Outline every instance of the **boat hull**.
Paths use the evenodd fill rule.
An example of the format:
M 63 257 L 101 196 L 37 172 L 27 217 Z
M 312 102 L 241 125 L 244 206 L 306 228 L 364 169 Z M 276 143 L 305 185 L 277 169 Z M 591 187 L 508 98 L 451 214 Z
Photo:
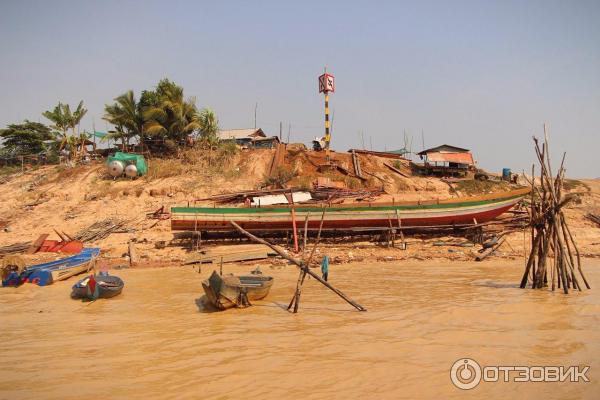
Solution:
M 84 299 L 94 300 L 98 298 L 109 298 L 114 297 L 120 294 L 124 287 L 124 283 L 122 279 L 116 276 L 109 275 L 105 276 L 100 275 L 94 277 L 96 282 L 95 286 L 98 290 L 92 291 L 88 286 L 90 277 L 85 278 L 73 285 L 72 289 L 71 298 Z
M 92 266 L 92 262 L 99 254 L 100 250 L 96 248 L 85 248 L 77 255 L 50 262 L 27 267 L 23 272 L 21 276 L 21 281 L 36 284 L 39 286 L 45 286 L 53 283 L 53 282 L 67 279 L 72 276 L 88 271 Z
M 246 307 L 239 294 L 244 294 L 249 301 L 261 300 L 267 296 L 273 283 L 273 278 L 266 276 L 231 276 L 223 278 L 214 271 L 210 278 L 202 282 L 202 286 L 209 302 L 218 309 L 223 310 L 235 307 Z
M 172 207 L 171 230 L 229 231 L 233 230 L 231 222 L 235 222 L 243 228 L 252 231 L 272 231 L 293 229 L 294 223 L 291 210 L 295 210 L 295 223 L 303 225 L 307 219 L 307 230 L 318 230 L 323 212 L 323 230 L 351 230 L 388 229 L 391 223 L 395 229 L 400 226 L 405 229 L 438 226 L 461 226 L 490 221 L 510 209 L 524 197 L 529 189 L 473 198 L 435 202 L 381 205 L 374 203 L 368 206 L 303 207 L 221 208 L 200 208 Z

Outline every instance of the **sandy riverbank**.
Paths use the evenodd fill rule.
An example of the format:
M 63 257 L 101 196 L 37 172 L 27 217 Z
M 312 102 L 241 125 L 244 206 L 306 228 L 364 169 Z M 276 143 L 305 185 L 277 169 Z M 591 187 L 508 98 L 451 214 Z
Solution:
M 296 282 L 297 272 L 292 266 L 262 266 L 264 272 L 274 275 L 276 282 L 268 298 L 248 309 L 213 312 L 204 306 L 200 281 L 212 271 L 206 265 L 200 274 L 192 267 L 110 271 L 124 278 L 127 284 L 121 297 L 87 304 L 68 298 L 73 279 L 46 287 L 28 285 L 0 290 L 0 329 L 3 338 L 0 348 L 0 399 L 44 398 L 65 399 L 99 396 L 114 398 L 304 398 L 508 398 L 595 398 L 600 389 L 600 291 L 600 263 L 594 258 L 583 263 L 593 290 L 569 295 L 517 289 L 523 266 L 521 261 L 449 262 L 354 263 L 332 266 L 330 281 L 368 309 L 366 313 L 357 312 L 314 281 L 306 282 L 299 315 L 285 312 Z M 485 365 L 590 365 L 590 383 L 481 383 L 475 390 L 464 392 L 453 387 L 448 376 L 453 361 L 468 356 Z M 226 265 L 225 272 L 248 272 L 248 266 Z

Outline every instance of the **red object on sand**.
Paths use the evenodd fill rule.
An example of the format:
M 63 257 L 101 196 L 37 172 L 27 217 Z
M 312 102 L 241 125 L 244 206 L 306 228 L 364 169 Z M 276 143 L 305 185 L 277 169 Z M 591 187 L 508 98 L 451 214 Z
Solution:
M 81 252 L 84 246 L 82 241 L 65 241 L 49 240 L 45 240 L 37 252 L 59 252 L 69 254 L 77 254 Z

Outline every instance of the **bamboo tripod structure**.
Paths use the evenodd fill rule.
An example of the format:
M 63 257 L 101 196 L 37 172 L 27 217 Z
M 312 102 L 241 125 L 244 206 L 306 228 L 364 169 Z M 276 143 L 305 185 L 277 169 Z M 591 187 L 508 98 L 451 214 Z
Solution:
M 295 258 L 289 255 L 282 249 L 252 234 L 245 230 L 236 223 L 232 221 L 229 223 L 238 231 L 246 236 L 250 239 L 258 243 L 264 244 L 272 249 L 282 257 L 296 265 L 300 268 L 300 273 L 295 294 L 288 308 L 288 311 L 292 306 L 292 302 L 294 309 L 293 313 L 297 313 L 299 304 L 300 290 L 303 282 L 306 275 L 309 275 L 332 291 L 359 311 L 367 311 L 367 309 L 355 302 L 339 290 L 310 270 L 309 264 Z M 311 259 L 316 247 L 316 243 L 311 253 Z M 321 228 L 322 228 L 324 213 L 321 220 Z
M 531 194 L 531 241 L 532 245 L 521 282 L 520 287 L 525 288 L 531 279 L 531 288 L 540 289 L 548 286 L 548 272 L 550 273 L 551 289 L 562 288 L 566 295 L 571 288 L 581 291 L 582 287 L 577 276 L 577 272 L 588 290 L 590 287 L 583 273 L 580 254 L 563 212 L 563 207 L 573 200 L 573 196 L 563 195 L 563 185 L 565 172 L 564 163 L 566 153 L 563 154 L 562 160 L 557 174 L 553 177 L 551 166 L 546 126 L 544 123 L 544 143 L 540 146 L 538 139 L 534 137 L 535 150 L 541 168 L 538 186 L 534 175 L 536 167 L 532 166 Z

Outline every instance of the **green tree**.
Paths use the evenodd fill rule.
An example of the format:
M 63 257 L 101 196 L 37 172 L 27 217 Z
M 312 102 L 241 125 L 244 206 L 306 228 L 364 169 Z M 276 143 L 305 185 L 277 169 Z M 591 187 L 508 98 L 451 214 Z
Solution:
M 200 135 L 203 140 L 210 142 L 215 142 L 219 128 L 218 123 L 219 125 L 218 119 L 215 113 L 211 109 L 205 108 L 199 112 L 198 118 L 198 122 L 200 126 L 199 131 Z
M 41 114 L 53 123 L 52 128 L 53 128 L 61 132 L 62 137 L 65 138 L 67 137 L 67 133 L 70 126 L 70 117 L 66 115 L 64 109 L 64 105 L 59 102 L 57 106 L 52 110 L 46 111 Z M 70 109 L 69 112 L 70 115 Z
M 75 130 L 79 125 L 81 121 L 86 114 L 88 110 L 83 107 L 83 99 L 78 105 L 75 111 L 71 114 L 69 105 L 67 103 L 65 106 L 66 110 L 70 116 L 69 123 L 70 121 L 70 127 L 72 130 L 73 136 L 76 136 L 76 132 Z
M 0 130 L 0 136 L 3 139 L 2 144 L 6 152 L 12 154 L 36 154 L 46 149 L 44 141 L 55 139 L 55 135 L 50 128 L 43 124 L 26 120 L 21 124 L 9 124 L 6 129 Z
M 135 137 L 139 138 L 141 142 L 144 142 L 144 122 L 141 102 L 137 102 L 133 91 L 130 90 L 116 98 L 114 103 L 110 105 L 105 105 L 105 114 L 103 119 L 112 124 L 115 128 L 115 132 L 108 135 L 107 138 L 114 139 L 121 139 L 122 143 L 129 145 L 130 140 Z
M 149 136 L 154 137 L 160 137 L 178 142 L 184 141 L 187 136 L 195 131 L 200 130 L 201 126 L 198 120 L 198 112 L 195 102 L 195 98 L 184 99 L 183 88 L 168 80 L 163 78 L 158 84 L 155 91 L 145 91 L 142 95 L 142 100 L 144 123 L 144 133 Z
M 54 123 L 53 128 L 61 132 L 61 148 L 68 143 L 68 129 L 72 129 L 72 136 L 76 137 L 76 129 L 87 112 L 87 110 L 83 106 L 83 101 L 80 101 L 75 111 L 72 112 L 69 105 L 59 102 L 57 106 L 53 110 L 45 111 L 42 115 L 52 122 Z

